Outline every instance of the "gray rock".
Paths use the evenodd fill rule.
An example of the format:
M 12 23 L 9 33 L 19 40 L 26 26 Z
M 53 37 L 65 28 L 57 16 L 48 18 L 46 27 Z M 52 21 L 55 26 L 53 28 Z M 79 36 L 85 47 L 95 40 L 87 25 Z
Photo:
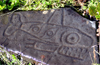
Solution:
M 45 56 L 43 60 L 46 64 L 53 65 L 91 65 L 92 63 L 90 55 L 90 53 L 93 57 L 93 52 L 92 47 L 93 45 L 97 45 L 97 42 L 95 34 L 96 34 L 95 29 L 95 24 L 90 24 L 92 21 L 89 20 L 84 18 L 69 8 L 62 8 L 60 9 L 51 10 L 45 11 L 29 11 L 15 12 L 12 14 L 6 15 L 6 17 L 2 16 L 0 18 L 0 44 L 8 49 L 10 49 L 14 51 L 18 51 L 22 53 L 23 53 L 24 57 L 26 55 L 31 57 L 34 60 L 41 61 L 41 56 L 43 55 Z M 98 62 L 98 59 L 97 60 Z

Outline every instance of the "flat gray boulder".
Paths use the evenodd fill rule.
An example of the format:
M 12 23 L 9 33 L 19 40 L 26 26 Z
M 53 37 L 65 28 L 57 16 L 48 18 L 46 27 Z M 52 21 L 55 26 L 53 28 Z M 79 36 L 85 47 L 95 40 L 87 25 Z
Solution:
M 95 34 L 96 34 L 95 30 L 95 26 L 94 22 L 84 18 L 71 9 L 69 8 L 62 8 L 60 9 L 54 9 L 46 11 L 27 11 L 15 12 L 12 14 L 7 15 L 3 16 L 0 16 L 0 45 L 6 47 L 7 50 L 18 51 L 25 56 L 29 56 L 34 60 L 41 62 L 41 56 L 45 56 L 43 60 L 43 64 L 46 65 L 46 64 L 53 65 L 90 65 L 92 64 L 91 55 L 93 60 L 93 53 L 92 46 L 97 45 L 97 42 Z

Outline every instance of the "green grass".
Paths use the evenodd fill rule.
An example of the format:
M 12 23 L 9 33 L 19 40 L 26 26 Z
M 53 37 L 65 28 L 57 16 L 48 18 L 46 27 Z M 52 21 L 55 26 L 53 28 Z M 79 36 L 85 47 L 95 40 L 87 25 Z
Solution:
M 72 7 L 77 6 L 81 6 L 81 10 L 84 11 L 86 11 L 90 14 L 88 15 L 94 16 L 96 16 L 94 17 L 98 20 L 100 20 L 100 0 L 91 0 L 85 3 L 81 2 L 79 1 L 81 0 L 77 0 L 77 2 L 73 0 L 0 0 L 0 11 L 6 11 L 21 10 L 44 10 L 55 9 L 67 6 L 71 6 Z M 78 1 L 78 5 L 77 3 Z
M 0 65 L 32 65 L 32 63 L 23 61 L 21 58 L 23 58 L 19 55 L 20 56 L 13 54 L 11 54 L 2 47 L 0 47 Z
M 18 8 L 21 10 L 45 10 L 57 8 L 64 7 L 67 3 L 69 6 L 69 3 L 73 2 L 71 1 L 67 0 L 69 1 L 63 0 L 64 1 L 60 0 L 2 0 L 4 1 L 0 1 L 0 10 L 7 10 L 5 9 L 12 10 Z

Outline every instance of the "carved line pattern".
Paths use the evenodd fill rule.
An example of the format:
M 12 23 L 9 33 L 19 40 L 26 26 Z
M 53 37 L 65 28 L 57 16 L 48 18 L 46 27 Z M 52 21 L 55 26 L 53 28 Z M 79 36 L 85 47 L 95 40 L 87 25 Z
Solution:
M 6 46 L 10 43 L 5 41 L 9 40 L 6 38 L 4 42 L 2 43 L 1 44 L 1 45 Z
M 50 52 L 54 52 L 58 47 L 58 45 L 51 44 L 41 43 L 36 43 L 34 46 L 34 48 L 38 50 Z
M 5 29 L 4 33 L 5 32 L 4 35 L 6 35 L 7 31 L 9 31 L 9 33 L 7 35 L 12 35 L 15 31 L 21 27 L 21 24 L 23 24 L 21 23 L 20 14 L 14 14 L 12 15 L 10 20 L 11 22 L 8 23 L 8 27 Z M 15 16 L 18 16 L 18 18 L 16 17 L 18 21 L 17 22 L 13 22 L 13 19 L 14 19 L 13 17 Z M 9 30 L 12 30 L 12 31 L 9 31 Z M 11 29 L 11 28 L 13 28 Z M 16 21 L 16 20 L 15 21 Z M 16 25 L 17 25 L 17 26 Z M 10 27 L 10 28 L 9 28 Z M 13 29 L 13 30 L 12 30 Z M 12 32 L 13 31 L 13 32 Z
M 53 16 L 54 13 L 56 12 L 54 11 L 54 13 L 50 17 L 48 21 L 50 20 L 50 18 Z M 83 33 L 86 34 L 86 36 L 88 36 L 88 34 L 85 33 Z M 62 9 L 62 13 L 63 13 L 63 9 Z M 84 32 L 80 30 L 81 32 Z M 19 14 L 19 13 L 16 13 Z M 64 20 L 62 19 L 62 20 Z M 91 37 L 93 39 L 93 38 Z M 21 14 L 21 13 L 20 13 Z M 62 17 L 63 18 L 63 17 Z M 66 27 L 67 27 L 67 26 Z M 73 28 L 73 27 L 72 27 Z M 79 29 L 78 30 L 79 30 Z
M 47 21 L 48 22 L 45 24 L 49 24 L 49 22 L 52 17 L 56 11 L 56 9 L 52 14 Z
M 75 28 L 76 29 L 88 37 L 92 39 L 93 43 L 91 45 L 94 43 L 94 38 L 92 36 L 85 32 L 77 28 L 69 26 L 65 26 L 63 25 L 62 27 L 66 27 Z M 49 25 L 52 24 L 50 25 L 55 25 L 55 24 L 48 23 Z M 60 25 L 56 25 L 56 26 L 60 26 L 61 28 L 61 26 Z M 63 10 L 62 13 L 64 13 Z M 66 10 L 67 10 L 67 9 L 66 8 Z M 63 20 L 63 19 L 62 18 L 62 20 Z
M 61 20 L 61 24 L 63 27 L 63 23 L 64 13 L 63 8 L 62 10 L 61 8 L 62 12 L 61 14 L 62 14 Z
M 34 43 L 26 43 L 25 48 L 33 48 L 34 47 Z
M 78 29 L 77 29 L 77 30 L 81 31 Z M 88 36 L 87 34 L 86 36 Z M 66 27 L 67 27 L 67 26 L 66 25 Z M 72 26 L 72 28 L 73 28 L 73 27 Z M 29 34 L 30 34 L 30 33 L 29 32 Z
M 53 37 L 53 35 L 54 37 L 56 33 L 59 28 L 57 27 L 51 27 L 53 28 L 49 28 L 49 29 L 45 31 L 44 35 L 50 36 L 49 37 L 49 39 Z M 53 33 L 52 29 L 56 29 L 55 30 Z M 43 36 L 42 35 L 42 37 L 43 37 Z M 46 39 L 46 38 L 45 37 L 45 39 Z M 47 37 L 47 39 L 48 39 L 48 38 Z
M 65 55 L 65 56 L 75 57 L 75 58 L 84 59 L 83 56 L 80 55 L 84 52 L 81 52 L 79 53 L 79 56 L 73 54 L 75 54 L 70 52 L 69 50 L 70 50 L 70 48 L 72 48 L 72 47 L 63 47 L 59 50 L 59 54 Z M 76 29 L 85 35 L 92 39 L 93 43 L 94 43 L 94 40 L 93 37 L 86 33 L 84 33 L 85 32 L 79 29 L 75 28 Z M 49 51 L 45 49 L 38 48 L 41 47 L 41 45 L 39 47 L 35 47 L 35 49 L 41 50 L 40 49 L 45 51 Z M 48 19 L 48 22 L 49 22 L 50 19 L 53 16 L 54 13 L 51 15 L 51 17 Z M 78 48 L 83 50 L 84 49 L 87 50 L 87 49 L 84 48 Z M 51 50 L 49 52 L 54 52 L 54 50 Z M 29 32 L 28 34 L 32 35 Z M 63 26 L 63 27 L 67 27 L 67 26 Z M 52 25 L 55 25 L 55 24 L 52 24 Z M 59 25 L 56 25 L 56 26 L 59 26 Z M 73 28 L 73 27 L 70 27 L 70 28 Z M 76 53 L 79 51 L 76 51 Z M 48 25 L 49 23 L 47 23 Z M 24 32 L 26 32 L 25 30 Z M 53 47 L 51 47 L 52 49 Z M 46 45 L 43 45 L 46 46 Z M 38 38 L 36 37 L 36 38 Z M 66 51 L 66 50 L 68 50 Z M 73 52 L 73 50 L 72 51 Z M 88 53 L 86 52 L 86 53 Z M 62 17 L 63 18 L 63 17 Z M 63 19 L 62 20 L 63 20 Z M 63 22 L 63 21 L 62 21 Z M 60 26 L 61 27 L 61 26 Z M 69 26 L 68 26 L 69 27 Z M 22 31 L 23 31 L 23 30 Z M 30 47 L 30 46 L 29 46 Z M 73 48 L 74 49 L 74 48 Z M 78 50 L 78 49 L 77 49 Z M 69 51 L 69 52 L 68 52 Z
M 77 28 L 76 28 L 69 26 L 64 26 L 62 27 L 72 28 L 77 30 L 83 34 L 84 35 L 92 39 L 92 43 L 91 46 L 94 42 L 94 40 L 93 36 L 90 35 Z
M 67 56 L 76 58 L 81 59 L 83 59 L 87 57 L 88 49 L 87 48 L 77 47 L 72 47 L 68 46 L 70 47 L 66 46 L 64 46 L 60 48 L 58 52 L 59 54 Z
M 85 32 L 77 28 L 69 26 L 62 26 L 63 27 L 72 28 L 77 30 L 84 34 L 86 36 L 92 39 L 92 44 L 91 45 L 95 42 L 93 36 L 92 36 Z M 56 25 L 56 26 L 62 27 L 60 25 Z M 48 24 L 51 25 L 55 25 L 50 23 Z
M 61 42 L 73 44 L 75 44 L 79 42 L 81 38 L 79 34 L 77 32 L 71 33 L 73 32 L 69 33 L 71 32 L 65 32 L 61 34 Z M 76 34 L 78 36 L 77 40 L 75 36 L 74 38 L 74 35 L 71 37 L 72 36 L 69 36 L 73 34 Z M 72 37 L 71 38 L 73 38 L 72 40 L 68 38 Z M 66 33 L 67 33 L 67 34 L 66 35 Z M 68 39 L 69 39 L 69 40 L 68 41 Z
M 32 27 L 32 31 L 36 33 L 39 33 L 41 30 L 43 26 L 41 26 L 41 28 L 37 25 L 32 25 L 31 27 L 30 25 L 30 30 Z M 36 29 L 37 27 L 37 31 Z

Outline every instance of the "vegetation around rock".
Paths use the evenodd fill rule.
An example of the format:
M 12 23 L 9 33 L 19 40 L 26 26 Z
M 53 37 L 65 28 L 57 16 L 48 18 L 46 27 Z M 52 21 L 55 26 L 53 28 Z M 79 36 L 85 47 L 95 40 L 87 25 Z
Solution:
M 83 16 L 87 17 L 88 16 L 91 18 L 92 17 L 98 21 L 100 20 L 100 0 L 0 0 L 0 12 L 5 12 L 3 13 L 7 12 L 6 13 L 15 11 L 20 10 L 42 10 L 40 11 L 45 10 L 56 9 L 64 7 L 70 7 L 74 9 L 78 12 Z M 25 63 L 24 63 L 20 60 L 18 58 L 17 59 L 15 55 L 10 54 L 5 50 L 1 48 L 0 49 L 0 64 L 3 65 L 25 65 Z M 28 65 L 32 65 L 31 63 L 27 63 Z M 94 65 L 100 65 L 95 63 L 94 63 Z M 99 34 L 100 32 L 100 29 L 98 29 Z M 7 56 L 8 54 L 9 58 Z M 100 35 L 97 35 L 99 36 L 100 36 Z M 17 60 L 17 64 L 16 62 Z
M 44 10 L 55 9 L 68 6 L 72 7 L 78 10 L 82 10 L 84 13 L 88 13 L 89 15 L 94 16 L 98 21 L 100 18 L 100 6 L 99 8 L 100 4 L 100 0 L 1 0 L 0 3 L 0 11 L 5 11 L 3 12 L 7 11 L 7 12 L 15 10 Z

